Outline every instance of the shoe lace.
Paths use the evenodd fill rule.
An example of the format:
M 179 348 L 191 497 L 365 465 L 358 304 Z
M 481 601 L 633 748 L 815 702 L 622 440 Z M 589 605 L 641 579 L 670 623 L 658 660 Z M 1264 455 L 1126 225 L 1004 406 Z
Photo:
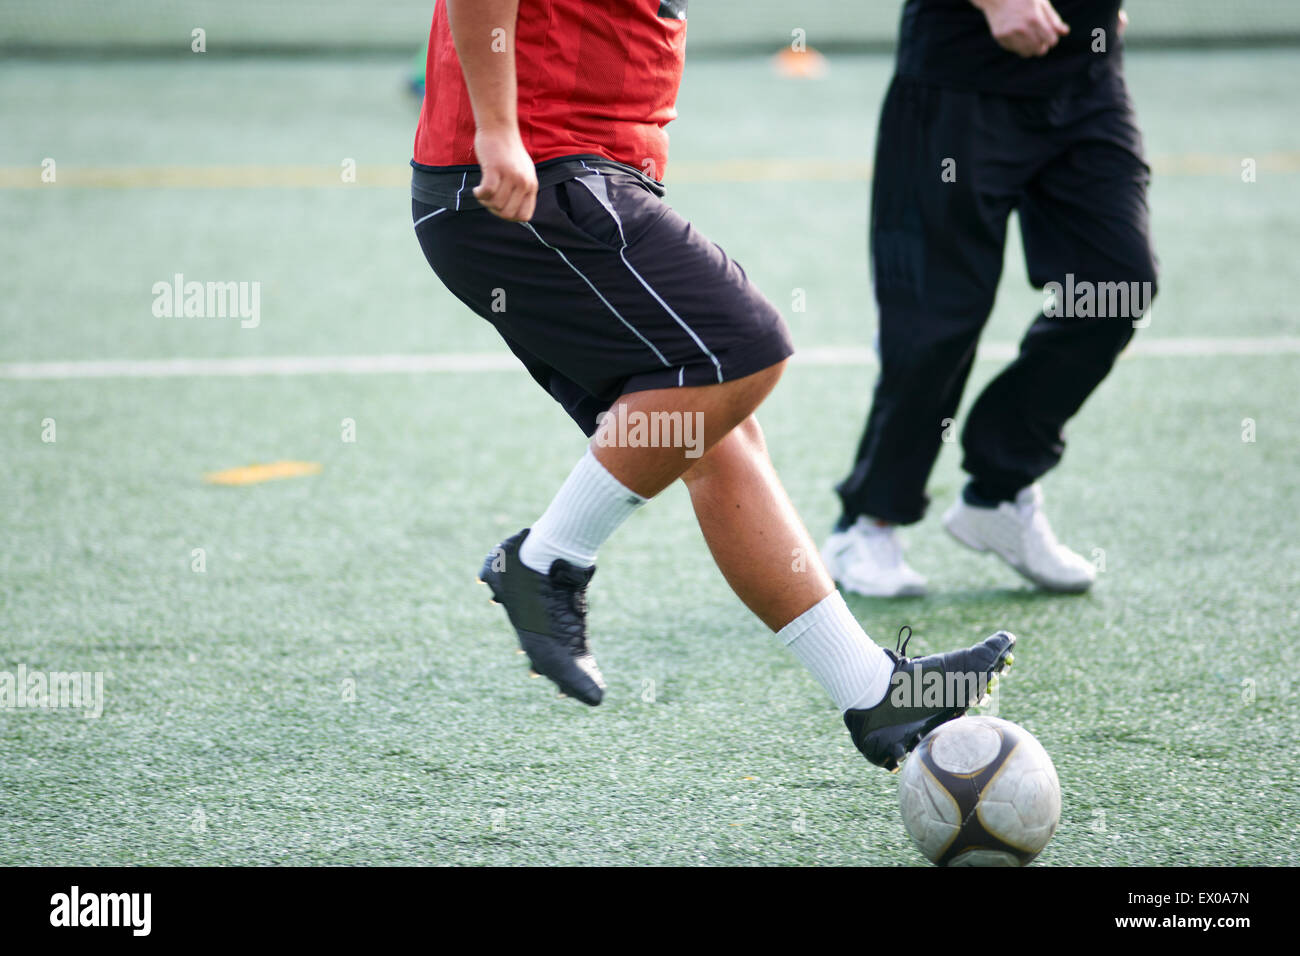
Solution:
M 587 603 L 586 584 L 573 581 L 561 575 L 552 575 L 551 608 L 553 614 L 568 636 L 574 639 L 570 642 L 579 649 L 585 649 L 585 621 L 588 607 Z
M 895 652 L 898 657 L 905 660 L 907 650 L 912 634 L 912 629 L 909 625 L 905 625 L 900 628 L 897 636 Z M 906 631 L 906 637 L 903 636 Z
M 570 592 L 570 607 L 571 611 L 577 618 L 580 621 L 584 620 L 587 613 L 587 596 L 585 587 L 575 588 Z

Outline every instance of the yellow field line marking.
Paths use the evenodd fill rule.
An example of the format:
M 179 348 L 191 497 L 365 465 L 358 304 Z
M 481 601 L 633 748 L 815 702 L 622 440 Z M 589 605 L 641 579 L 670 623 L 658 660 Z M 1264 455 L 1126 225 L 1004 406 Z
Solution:
M 404 187 L 409 184 L 410 168 L 405 164 L 358 164 L 354 182 L 343 182 L 341 167 L 329 165 L 183 165 L 58 166 L 56 183 L 43 183 L 41 166 L 0 166 L 0 189 L 211 189 Z M 682 161 L 671 164 L 668 184 L 779 182 L 842 182 L 865 181 L 872 175 L 870 162 L 796 159 L 751 159 L 712 161 Z M 1245 156 L 1189 153 L 1157 155 L 1149 160 L 1156 175 L 1239 178 Z M 1300 172 L 1300 150 L 1267 153 L 1255 157 L 1257 174 Z
M 0 167 L 0 189 L 44 188 L 137 189 L 180 189 L 310 188 L 370 186 L 397 187 L 410 184 L 410 166 L 383 165 L 358 168 L 355 183 L 344 183 L 339 167 L 306 165 L 136 166 L 75 167 L 57 166 L 56 183 L 42 183 L 40 167 Z
M 204 474 L 204 483 L 232 486 L 247 485 L 294 477 L 319 474 L 322 470 L 320 463 L 296 461 L 279 461 L 271 463 L 239 467 Z

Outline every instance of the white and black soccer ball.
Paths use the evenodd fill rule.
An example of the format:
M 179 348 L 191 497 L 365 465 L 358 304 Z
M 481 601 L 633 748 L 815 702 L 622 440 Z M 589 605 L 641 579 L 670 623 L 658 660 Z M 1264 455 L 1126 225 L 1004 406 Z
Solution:
M 1051 759 L 1035 737 L 1014 723 L 991 716 L 967 716 L 945 723 L 922 740 L 902 765 L 899 796 L 903 820 L 909 836 L 924 856 L 935 864 L 950 866 L 1015 866 L 1028 864 L 1045 847 L 1056 830 L 1061 806 L 1059 781 Z

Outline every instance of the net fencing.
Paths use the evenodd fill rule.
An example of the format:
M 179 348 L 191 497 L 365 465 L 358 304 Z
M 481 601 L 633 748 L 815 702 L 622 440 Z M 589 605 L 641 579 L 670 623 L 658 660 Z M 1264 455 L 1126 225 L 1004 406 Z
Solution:
M 427 32 L 434 0 L 0 0 L 0 48 L 11 53 L 102 52 L 189 53 L 194 29 L 203 29 L 207 52 L 411 50 L 419 46 Z M 775 49 L 790 42 L 794 30 L 802 30 L 809 46 L 824 48 L 891 48 L 902 0 L 798 0 L 695 0 L 690 9 L 688 42 L 694 50 Z M 1128 37 L 1129 45 L 1226 44 L 1300 42 L 1300 0 L 1129 0 L 1126 6 L 1133 24 Z

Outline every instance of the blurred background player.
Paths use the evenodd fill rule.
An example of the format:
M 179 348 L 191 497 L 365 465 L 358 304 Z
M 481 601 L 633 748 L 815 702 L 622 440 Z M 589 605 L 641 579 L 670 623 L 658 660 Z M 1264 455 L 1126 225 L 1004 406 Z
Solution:
M 407 78 L 407 86 L 412 95 L 417 99 L 422 100 L 425 89 L 425 70 L 428 53 L 427 43 L 418 50 L 408 69 Z
M 1007 663 L 1015 638 L 1002 631 L 969 649 L 910 661 L 872 643 L 836 591 L 773 468 L 754 411 L 776 383 L 793 348 L 783 319 L 734 262 L 662 201 L 667 139 L 684 62 L 685 0 L 635 0 L 612 9 L 575 0 L 439 0 L 432 23 L 425 95 L 415 145 L 412 210 L 417 236 L 430 265 L 451 292 L 494 326 L 533 377 L 593 440 L 542 516 L 489 553 L 479 574 L 505 609 L 535 670 L 589 706 L 601 703 L 606 685 L 586 642 L 586 595 L 600 545 L 639 507 L 681 477 L 713 556 L 735 593 L 812 672 L 837 704 L 858 748 L 874 763 L 891 768 L 929 730 L 975 703 L 961 691 L 974 685 L 946 682 L 942 701 L 887 695 L 894 674 L 935 670 L 961 673 L 982 683 Z M 703 424 L 697 448 L 624 441 L 617 423 L 652 420 L 653 415 Z
M 1156 264 L 1148 234 L 1147 192 L 1149 173 L 1123 74 L 1118 0 L 955 0 L 908 0 L 902 14 L 896 69 L 883 106 L 876 147 L 870 231 L 871 267 L 879 314 L 880 373 L 852 472 L 837 486 L 843 514 L 821 552 L 833 576 L 847 590 L 870 596 L 923 595 L 926 579 L 906 563 L 895 527 L 920 521 L 927 507 L 926 485 L 945 431 L 953 422 L 998 285 L 1008 217 L 1016 209 L 1031 283 L 1080 289 L 1118 282 L 1141 293 L 1115 314 L 1069 317 L 1039 315 L 1023 338 L 1018 357 L 985 388 L 969 411 L 961 438 L 969 482 L 944 517 L 944 526 L 961 544 L 996 554 L 1040 588 L 1069 592 L 1085 591 L 1095 579 L 1092 564 L 1057 541 L 1044 513 L 1039 478 L 1061 460 L 1063 428 L 1109 371 L 1155 291 Z

